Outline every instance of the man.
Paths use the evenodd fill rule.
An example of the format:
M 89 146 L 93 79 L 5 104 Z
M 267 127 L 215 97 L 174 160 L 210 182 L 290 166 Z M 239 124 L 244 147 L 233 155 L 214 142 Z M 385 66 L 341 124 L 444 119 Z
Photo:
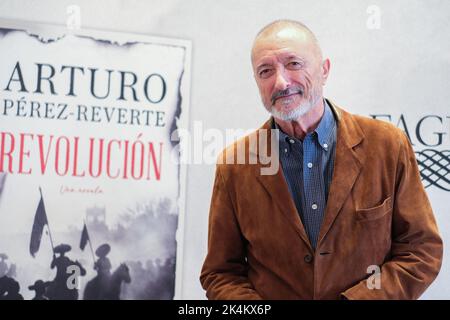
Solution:
M 36 280 L 34 284 L 28 287 L 29 289 L 30 290 L 34 290 L 35 292 L 35 296 L 31 299 L 34 300 L 49 300 L 46 296 L 46 290 L 48 286 L 51 283 L 47 282 L 43 282 L 45 281 L 38 279 L 40 280 Z
M 4 276 L 0 278 L 0 300 L 24 300 L 23 296 L 20 293 L 20 284 L 14 279 L 7 276 Z
M 65 254 L 71 250 L 71 246 L 67 244 L 59 244 L 54 249 L 53 259 L 51 263 L 51 269 L 56 268 L 56 275 L 53 281 L 48 285 L 47 296 L 50 300 L 78 300 L 78 289 L 70 287 L 68 285 L 69 278 L 77 271 L 81 276 L 86 276 L 86 269 L 77 261 L 73 261 L 68 257 Z M 57 252 L 60 256 L 55 256 Z M 74 267 L 74 270 L 69 268 Z
M 107 256 L 111 249 L 110 245 L 106 243 L 101 245 L 97 248 L 97 249 L 95 253 L 99 258 L 94 264 L 94 268 L 97 272 L 99 277 L 104 277 L 108 278 L 112 275 L 110 271 L 112 267 L 111 263 L 108 257 Z
M 94 264 L 94 268 L 97 272 L 96 280 L 98 287 L 98 298 L 103 299 L 107 296 L 109 288 L 108 289 L 111 276 L 111 270 L 112 266 L 110 261 L 107 256 L 111 249 L 109 244 L 105 243 L 105 244 L 100 245 L 97 249 L 95 253 L 99 258 Z
M 442 256 L 442 243 L 430 205 L 420 179 L 414 153 L 405 135 L 398 129 L 388 123 L 350 114 L 323 97 L 322 91 L 330 71 L 330 61 L 322 58 L 322 53 L 316 38 L 308 28 L 299 22 L 284 20 L 268 24 L 255 38 L 251 56 L 254 74 L 264 106 L 274 116 L 254 133 L 240 140 L 225 150 L 217 166 L 210 211 L 208 252 L 199 278 L 209 299 L 417 299 L 439 273 Z M 252 138 L 264 136 L 269 129 L 279 129 L 279 138 L 270 140 L 271 147 L 278 144 L 280 168 L 273 176 L 260 174 L 264 162 L 230 165 L 238 149 L 250 150 Z

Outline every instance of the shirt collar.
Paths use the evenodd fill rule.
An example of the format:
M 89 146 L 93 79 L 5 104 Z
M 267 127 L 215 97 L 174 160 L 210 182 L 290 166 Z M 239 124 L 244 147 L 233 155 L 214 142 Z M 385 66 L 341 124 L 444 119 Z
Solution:
M 334 128 L 336 124 L 334 116 L 328 103 L 324 98 L 324 113 L 317 127 L 314 131 L 317 135 L 318 141 L 322 148 L 326 150 L 330 147 L 333 141 L 332 140 L 333 136 Z M 297 142 L 302 142 L 298 139 L 290 136 L 283 132 L 274 119 L 273 120 L 273 129 L 279 129 L 279 140 L 282 142 L 286 142 L 292 139 Z
M 336 126 L 335 120 L 330 107 L 324 98 L 324 114 L 315 131 L 317 134 L 319 143 L 323 149 L 327 149 L 331 146 L 333 135 L 335 124 Z

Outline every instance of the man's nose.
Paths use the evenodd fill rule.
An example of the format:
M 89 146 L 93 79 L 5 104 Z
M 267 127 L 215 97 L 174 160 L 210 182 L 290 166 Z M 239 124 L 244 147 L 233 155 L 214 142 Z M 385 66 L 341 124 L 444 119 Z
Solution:
M 280 90 L 284 90 L 288 88 L 289 86 L 289 80 L 284 71 L 280 70 L 278 70 L 276 74 L 276 76 L 275 89 Z

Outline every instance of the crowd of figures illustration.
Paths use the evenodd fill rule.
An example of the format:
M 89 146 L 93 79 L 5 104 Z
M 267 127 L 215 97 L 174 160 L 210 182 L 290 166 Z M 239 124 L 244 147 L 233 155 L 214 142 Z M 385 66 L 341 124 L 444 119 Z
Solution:
M 71 246 L 67 244 L 60 244 L 54 248 L 54 255 L 50 267 L 52 269 L 56 269 L 56 274 L 53 280 L 47 281 L 40 279 L 36 280 L 34 284 L 29 285 L 27 289 L 35 291 L 35 295 L 33 300 L 77 300 L 79 296 L 78 288 L 75 281 L 76 277 L 82 276 L 86 276 L 86 269 L 77 261 L 71 260 L 66 254 L 71 250 Z M 95 253 L 98 258 L 93 265 L 97 275 L 86 284 L 83 295 L 83 299 L 94 300 L 100 300 L 104 299 L 113 300 L 119 300 L 120 296 L 122 283 L 130 283 L 131 279 L 129 269 L 127 265 L 123 263 L 118 266 L 114 271 L 111 271 L 112 266 L 107 256 L 111 248 L 109 244 L 103 244 L 97 248 Z M 22 300 L 19 282 L 14 279 L 15 275 L 15 265 L 11 264 L 8 268 L 6 261 L 8 257 L 5 253 L 0 253 L 0 300 Z
M 139 261 L 128 261 L 119 265 L 113 270 L 107 254 L 111 247 L 107 244 L 101 245 L 96 251 L 97 259 L 93 267 L 97 273 L 92 279 L 88 279 L 82 293 L 73 285 L 73 276 L 86 276 L 86 270 L 80 262 L 71 260 L 67 254 L 70 250 L 70 245 L 62 244 L 55 247 L 56 254 L 49 268 L 55 269 L 55 277 L 51 280 L 37 279 L 34 283 L 21 287 L 16 278 L 16 267 L 14 263 L 7 264 L 8 256 L 0 252 L 0 300 L 23 300 L 21 292 L 24 288 L 34 292 L 33 300 L 75 300 L 79 299 L 90 300 L 116 300 L 131 296 L 137 299 L 172 299 L 175 267 L 175 260 L 171 258 L 164 261 L 160 259 L 148 260 L 144 265 Z M 68 274 L 67 270 L 77 270 Z
M 80 235 L 80 229 L 74 228 L 65 233 L 56 233 L 57 238 L 64 238 L 66 243 L 61 243 L 55 246 L 50 228 L 41 189 L 40 200 L 35 213 L 29 243 L 29 254 L 36 259 L 44 233 L 52 252 L 40 256 L 39 270 L 35 279 L 29 265 L 18 264 L 0 247 L 0 300 L 22 300 L 24 296 L 30 299 L 34 291 L 33 300 L 76 300 L 81 299 L 92 300 L 145 299 L 173 299 L 175 280 L 175 257 L 176 245 L 174 236 L 178 217 L 170 212 L 171 202 L 165 198 L 154 206 L 150 204 L 141 206 L 131 214 L 123 217 L 126 224 L 119 223 L 116 229 L 109 229 L 105 222 L 105 210 L 97 207 L 87 209 L 86 220 Z M 74 250 L 68 243 L 79 242 L 79 250 L 89 249 L 92 260 L 81 259 L 80 251 Z M 103 239 L 104 243 L 94 249 L 88 230 L 88 225 L 97 240 Z M 143 253 L 142 259 L 137 259 L 136 252 L 127 252 L 131 243 Z M 152 243 L 153 248 L 165 248 L 158 254 L 148 251 L 148 243 Z M 114 266 L 108 255 L 116 258 L 117 262 Z M 154 255 L 151 260 L 148 253 Z M 73 259 L 80 256 L 81 260 Z
M 74 261 L 67 255 L 72 247 L 64 243 L 55 247 L 55 255 L 49 267 L 55 270 L 55 277 L 51 280 L 38 279 L 33 283 L 24 287 L 34 292 L 33 300 L 75 300 L 79 299 L 92 300 L 118 300 L 132 289 L 136 299 L 172 299 L 175 263 L 173 258 L 164 261 L 160 259 L 150 260 L 144 265 L 139 261 L 130 261 L 120 264 L 114 270 L 107 255 L 111 247 L 107 244 L 100 245 L 95 252 L 98 259 L 94 264 L 94 268 L 97 274 L 92 279 L 88 279 L 82 294 L 74 284 L 75 276 L 85 277 L 86 270 L 79 261 Z M 0 300 L 22 300 L 21 287 L 16 278 L 16 267 L 14 263 L 7 264 L 8 256 L 4 253 L 0 253 Z M 132 280 L 131 273 L 137 279 L 144 279 L 147 281 L 134 281 L 134 290 L 130 287 Z

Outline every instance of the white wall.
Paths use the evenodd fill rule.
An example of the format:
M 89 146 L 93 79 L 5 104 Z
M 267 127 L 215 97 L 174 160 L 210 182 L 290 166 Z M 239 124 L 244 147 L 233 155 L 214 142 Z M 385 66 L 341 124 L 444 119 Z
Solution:
M 254 35 L 265 24 L 278 18 L 289 18 L 303 21 L 317 34 L 325 53 L 332 61 L 331 75 L 325 92 L 327 96 L 355 113 L 408 113 L 413 107 L 416 113 L 449 115 L 450 85 L 450 25 L 449 20 L 450 2 L 445 0 L 396 0 L 350 0 L 339 1 L 325 0 L 271 0 L 227 0 L 205 1 L 200 0 L 142 1 L 131 0 L 79 1 L 72 0 L 38 1 L 0 0 L 0 17 L 65 25 L 67 16 L 66 7 L 74 3 L 81 7 L 82 27 L 172 37 L 192 40 L 193 48 L 190 121 L 201 120 L 204 128 L 256 128 L 268 117 L 261 105 L 250 67 L 249 54 Z M 182 297 L 186 299 L 201 299 L 205 297 L 198 280 L 199 273 L 206 250 L 208 212 L 214 169 L 213 165 L 189 165 L 188 172 Z M 448 192 L 434 192 L 430 195 L 444 239 L 450 240 L 450 218 L 443 201 L 448 201 Z M 450 290 L 446 284 L 450 282 L 450 268 L 445 260 L 441 274 L 423 298 L 450 299 Z M 369 5 L 377 5 L 381 10 L 381 29 L 370 30 L 366 25 L 368 15 L 366 11 Z M 448 148 L 450 144 L 447 137 L 443 148 Z

